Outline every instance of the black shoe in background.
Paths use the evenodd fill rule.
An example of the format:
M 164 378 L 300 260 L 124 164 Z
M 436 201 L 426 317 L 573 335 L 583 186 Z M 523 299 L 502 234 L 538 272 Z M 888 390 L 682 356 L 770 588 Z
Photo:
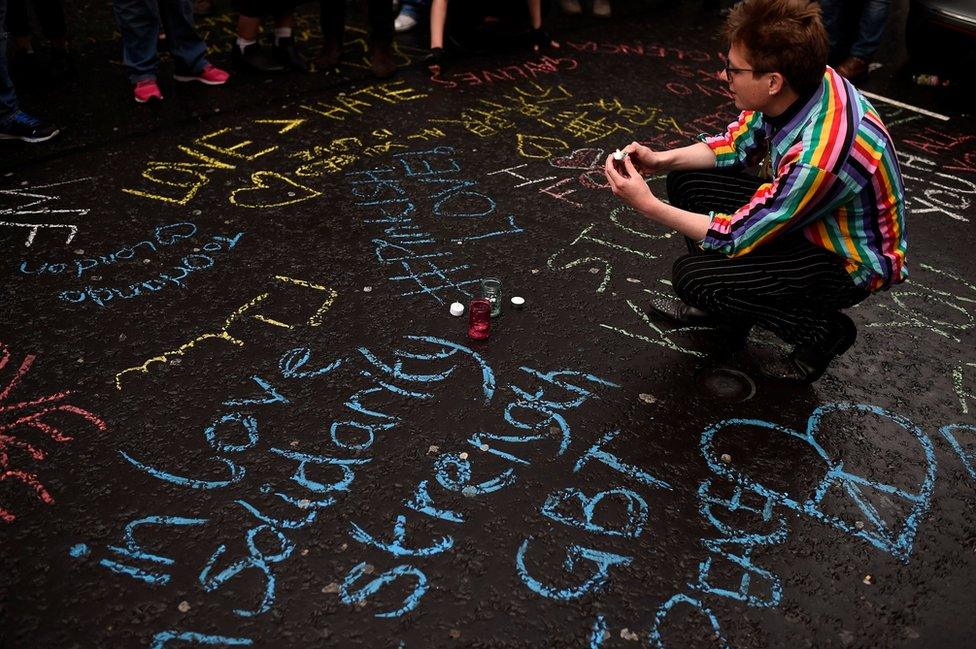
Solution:
M 856 324 L 847 316 L 839 312 L 836 322 L 836 330 L 819 348 L 797 346 L 789 356 L 775 363 L 767 363 L 761 369 L 761 373 L 768 378 L 793 383 L 810 384 L 816 381 L 822 376 L 833 359 L 845 353 L 855 342 L 857 333 Z
M 243 53 L 235 40 L 232 47 L 232 63 L 239 69 L 262 74 L 277 73 L 282 72 L 286 69 L 266 54 L 259 43 L 254 43 L 245 47 Z
M 379 79 L 385 79 L 390 77 L 396 72 L 396 65 L 393 58 L 392 44 L 382 44 L 372 43 L 370 50 L 370 63 L 373 76 Z
M 308 63 L 302 55 L 296 48 L 294 37 L 283 37 L 277 39 L 277 43 L 272 47 L 272 55 L 275 62 L 283 66 L 287 69 L 300 72 L 308 72 L 309 68 Z
M 59 128 L 38 118 L 31 116 L 19 110 L 0 122 L 0 139 L 19 140 L 30 143 L 37 143 L 49 140 L 59 133 Z

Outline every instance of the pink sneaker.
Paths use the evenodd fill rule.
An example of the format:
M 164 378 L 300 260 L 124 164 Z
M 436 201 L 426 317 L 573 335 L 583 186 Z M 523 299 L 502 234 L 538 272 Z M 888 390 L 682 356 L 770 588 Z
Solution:
M 152 100 L 161 101 L 163 96 L 155 80 L 153 79 L 144 79 L 135 83 L 134 90 L 134 98 L 137 103 L 146 103 Z
M 173 79 L 183 82 L 198 81 L 207 85 L 222 85 L 227 81 L 230 75 L 225 71 L 208 63 L 198 75 L 183 75 L 175 74 Z

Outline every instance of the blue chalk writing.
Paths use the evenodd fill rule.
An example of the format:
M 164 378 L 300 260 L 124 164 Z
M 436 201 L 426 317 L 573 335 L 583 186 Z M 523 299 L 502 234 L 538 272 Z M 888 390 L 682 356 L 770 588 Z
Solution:
M 442 339 L 429 336 L 417 336 L 409 335 L 404 337 L 410 340 L 416 340 L 442 346 L 445 350 L 449 349 L 449 352 L 443 351 L 432 355 L 426 354 L 414 354 L 397 350 L 397 354 L 402 357 L 423 360 L 431 360 L 449 357 L 458 352 L 468 355 L 478 364 L 482 371 L 482 389 L 486 404 L 490 402 L 495 392 L 496 384 L 494 373 L 482 356 L 465 346 Z
M 907 419 L 878 407 L 864 404 L 834 403 L 818 407 L 810 417 L 805 431 L 801 432 L 761 420 L 729 419 L 709 427 L 702 434 L 701 449 L 706 461 L 713 472 L 779 504 L 836 528 L 851 536 L 861 538 L 877 548 L 906 562 L 910 554 L 918 523 L 929 507 L 936 473 L 936 461 L 932 443 L 919 427 Z M 925 462 L 925 474 L 917 494 L 881 482 L 869 480 L 844 470 L 842 462 L 833 460 L 815 438 L 822 416 L 833 412 L 850 410 L 871 413 L 892 421 L 915 437 L 922 449 Z M 724 428 L 739 425 L 753 426 L 777 432 L 803 441 L 818 454 L 827 466 L 827 471 L 811 498 L 801 502 L 790 498 L 787 494 L 773 490 L 722 463 L 716 455 L 712 442 L 716 434 Z M 911 505 L 911 511 L 899 530 L 892 530 L 866 498 L 864 494 L 865 490 L 875 490 L 891 497 L 903 499 Z M 844 491 L 874 529 L 860 529 L 853 523 L 822 511 L 819 506 L 829 491 L 835 494 Z
M 265 578 L 265 588 L 260 604 L 254 609 L 235 609 L 234 613 L 243 617 L 252 617 L 268 611 L 272 607 L 275 597 L 275 576 L 270 565 L 283 561 L 294 551 L 294 544 L 281 532 L 266 524 L 249 529 L 245 536 L 249 556 L 232 564 L 215 575 L 210 575 L 215 565 L 227 548 L 222 544 L 217 548 L 200 573 L 198 578 L 201 585 L 207 593 L 218 589 L 225 583 L 245 570 L 254 569 L 260 571 Z M 257 547 L 256 538 L 261 532 L 267 530 L 274 534 L 279 545 L 277 553 L 267 555 Z
M 579 585 L 560 589 L 544 584 L 530 575 L 525 563 L 525 556 L 531 539 L 525 539 L 516 554 L 516 568 L 520 577 L 529 589 L 546 598 L 565 601 L 579 598 L 588 593 L 599 590 L 606 584 L 609 578 L 609 568 L 615 565 L 627 565 L 632 561 L 631 557 L 596 550 L 576 545 L 570 546 L 567 551 L 564 567 L 570 573 L 574 572 L 577 562 L 582 559 L 594 563 L 596 567 L 596 572 Z
M 229 480 L 214 481 L 201 480 L 179 476 L 146 465 L 136 460 L 124 452 L 119 450 L 120 455 L 133 466 L 161 480 L 186 487 L 197 489 L 218 489 L 239 482 L 244 476 L 246 472 L 245 467 L 237 465 L 228 459 L 220 457 L 211 458 L 223 462 L 228 468 L 231 474 Z
M 636 493 L 626 488 L 615 488 L 600 492 L 590 499 L 580 490 L 572 487 L 550 493 L 541 509 L 542 514 L 551 519 L 582 530 L 611 536 L 636 538 L 643 532 L 648 516 L 648 507 L 646 501 Z M 593 518 L 596 508 L 603 499 L 609 496 L 619 496 L 626 500 L 626 523 L 618 529 L 609 528 L 594 522 Z M 571 501 L 577 501 L 581 507 L 583 515 L 582 519 L 562 513 L 560 507 Z
M 223 405 L 229 406 L 254 405 L 267 405 L 273 403 L 281 403 L 286 404 L 290 403 L 288 399 L 282 396 L 271 384 L 260 377 L 255 375 L 250 378 L 262 389 L 263 395 L 256 397 L 241 399 L 236 399 L 224 401 Z
M 81 543 L 73 546 L 69 549 L 69 554 L 74 558 L 80 558 L 87 557 L 90 553 L 90 548 L 85 544 Z
M 236 500 L 235 502 L 243 507 L 257 519 L 273 528 L 288 529 L 300 529 L 315 521 L 317 516 L 318 511 L 311 511 L 302 519 L 297 520 L 279 519 L 267 516 L 261 512 L 255 507 L 246 501 L 242 500 Z M 287 499 L 289 497 L 279 494 Z
M 434 506 L 433 501 L 428 492 L 428 480 L 423 480 L 418 484 L 417 488 L 411 498 L 405 501 L 405 505 L 409 508 L 420 513 L 439 519 L 457 523 L 463 523 L 464 519 L 462 515 L 451 510 L 441 509 Z
M 355 523 L 351 523 L 352 530 L 350 534 L 354 539 L 363 544 L 375 547 L 398 557 L 405 556 L 417 556 L 421 557 L 437 555 L 450 549 L 454 546 L 454 539 L 449 536 L 445 536 L 430 546 L 418 548 L 409 548 L 404 545 L 406 538 L 406 516 L 398 515 L 394 528 L 393 541 L 389 544 L 377 539 L 368 533 Z
M 450 491 L 461 492 L 469 488 L 476 494 L 482 495 L 494 492 L 512 485 L 516 480 L 516 475 L 512 469 L 507 469 L 500 475 L 487 481 L 474 485 L 469 484 L 472 476 L 470 462 L 456 455 L 445 454 L 438 457 L 435 461 L 436 479 L 441 486 Z
M 297 347 L 283 354 L 279 362 L 279 368 L 283 377 L 287 379 L 295 378 L 304 379 L 325 375 L 333 371 L 342 365 L 344 359 L 339 359 L 327 365 L 315 370 L 301 370 L 307 364 L 311 357 L 311 351 L 306 347 Z
M 171 640 L 182 642 L 192 642 L 197 644 L 208 645 L 249 646 L 252 644 L 252 640 L 245 638 L 212 635 L 193 632 L 162 631 L 154 635 L 150 649 L 163 649 Z
M 603 641 L 607 634 L 607 624 L 603 614 L 598 614 L 596 617 L 592 626 L 589 638 L 589 649 L 598 649 L 603 645 Z
M 224 415 L 209 425 L 204 431 L 205 438 L 214 449 L 223 452 L 240 452 L 253 446 L 259 439 L 257 420 L 252 416 L 236 412 Z M 238 445 L 218 442 L 216 427 L 229 422 L 238 422 L 247 434 L 247 443 Z
M 389 618 L 400 617 L 414 609 L 427 591 L 427 577 L 421 570 L 409 565 L 401 565 L 382 573 L 360 589 L 353 592 L 349 590 L 356 581 L 367 572 L 367 564 L 363 561 L 352 568 L 340 586 L 339 595 L 342 602 L 350 605 L 364 601 L 377 592 L 383 586 L 394 581 L 403 576 L 412 576 L 417 580 L 413 590 L 404 601 L 402 606 L 396 610 L 374 614 L 379 618 Z
M 271 448 L 271 452 L 285 458 L 298 461 L 298 466 L 292 475 L 291 480 L 315 493 L 326 493 L 332 491 L 347 491 L 356 474 L 349 466 L 368 463 L 371 459 L 354 459 L 348 460 L 302 453 L 285 449 Z M 316 481 L 307 477 L 307 468 L 310 463 L 314 465 L 332 466 L 340 470 L 343 476 L 340 480 L 330 484 Z
M 976 453 L 966 453 L 958 439 L 955 432 L 964 430 L 972 433 L 976 433 L 976 426 L 961 424 L 943 426 L 939 431 L 949 443 L 961 461 L 965 470 L 972 479 L 976 481 Z
M 592 459 L 596 459 L 617 471 L 634 479 L 641 481 L 649 486 L 672 490 L 671 485 L 630 464 L 626 464 L 615 455 L 603 449 L 621 433 L 619 429 L 607 433 L 602 437 L 584 454 L 580 458 L 574 467 L 574 472 L 579 472 Z
M 650 645 L 659 649 L 664 649 L 665 647 L 661 634 L 661 626 L 677 604 L 686 604 L 692 606 L 705 615 L 711 626 L 719 647 L 723 649 L 729 649 L 729 645 L 722 635 L 720 625 L 714 613 L 699 600 L 682 594 L 677 594 L 665 602 L 657 611 L 649 635 Z

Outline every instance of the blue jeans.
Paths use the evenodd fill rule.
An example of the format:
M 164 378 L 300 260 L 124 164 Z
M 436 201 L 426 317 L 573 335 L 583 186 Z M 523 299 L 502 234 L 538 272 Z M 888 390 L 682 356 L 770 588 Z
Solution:
M 8 74 L 6 57 L 7 35 L 5 24 L 7 5 L 7 0 L 0 0 L 0 122 L 18 110 L 17 99 L 13 84 Z
M 119 25 L 123 43 L 123 61 L 131 83 L 147 79 L 155 79 L 158 66 L 157 41 L 161 27 L 165 32 L 178 74 L 198 75 L 208 63 L 205 57 L 206 45 L 197 33 L 194 26 L 191 0 L 114 0 L 113 5 L 116 18 Z
M 877 50 L 885 30 L 887 20 L 891 6 L 891 0 L 865 0 L 858 22 L 857 31 L 848 55 L 868 60 Z M 849 4 L 849 0 L 821 0 L 824 23 L 829 34 L 831 50 L 834 54 L 839 54 L 837 50 L 843 39 L 845 27 L 841 22 L 845 16 L 843 5 Z

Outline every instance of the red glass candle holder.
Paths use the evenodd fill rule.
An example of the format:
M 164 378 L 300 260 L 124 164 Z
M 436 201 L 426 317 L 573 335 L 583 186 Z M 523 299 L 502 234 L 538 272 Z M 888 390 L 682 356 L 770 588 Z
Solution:
M 476 298 L 471 300 L 468 307 L 469 313 L 469 324 L 468 335 L 470 339 L 479 340 L 487 339 L 490 334 L 490 315 L 492 307 L 490 300 L 483 298 Z

